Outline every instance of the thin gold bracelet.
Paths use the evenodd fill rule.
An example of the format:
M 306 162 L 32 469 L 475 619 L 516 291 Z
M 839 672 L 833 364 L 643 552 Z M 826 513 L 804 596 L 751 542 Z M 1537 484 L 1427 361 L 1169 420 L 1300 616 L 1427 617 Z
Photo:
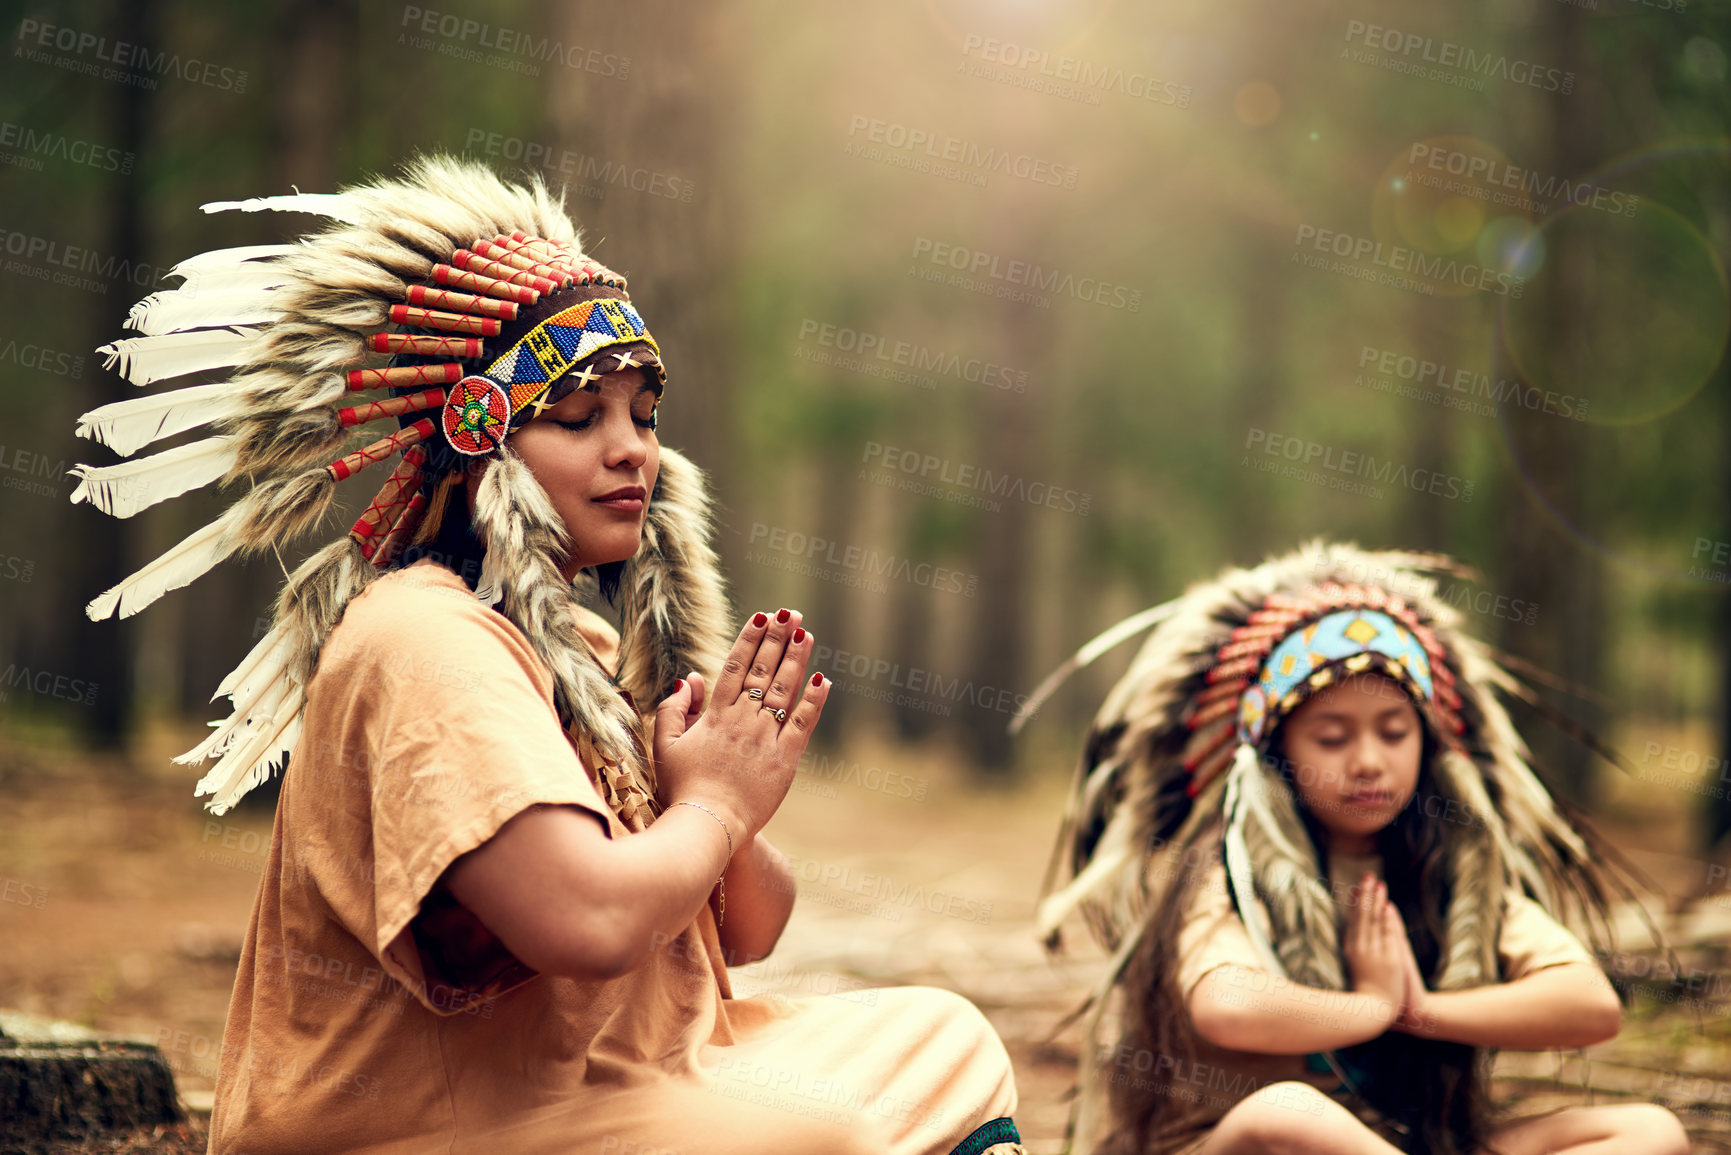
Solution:
M 727 862 L 730 863 L 734 853 L 734 845 L 730 830 L 724 820 L 707 806 L 691 801 L 679 801 L 673 805 L 688 805 L 707 813 L 721 825 L 728 842 L 728 855 Z M 724 876 L 726 864 L 724 864 L 723 871 L 716 879 L 716 889 L 718 896 L 718 908 L 716 916 L 717 930 L 721 927 L 725 914 L 725 899 Z

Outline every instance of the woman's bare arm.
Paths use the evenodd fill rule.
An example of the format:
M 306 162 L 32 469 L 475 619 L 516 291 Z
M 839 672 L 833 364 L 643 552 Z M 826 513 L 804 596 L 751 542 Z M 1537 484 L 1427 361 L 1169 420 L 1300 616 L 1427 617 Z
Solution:
M 786 921 L 787 909 L 752 898 L 776 869 L 771 849 L 756 836 L 782 802 L 830 690 L 828 681 L 803 682 L 814 640 L 799 627 L 797 613 L 782 620 L 758 614 L 742 630 L 722 669 L 705 711 L 703 680 L 691 678 L 658 708 L 655 740 L 658 784 L 666 809 L 646 831 L 611 840 L 595 817 L 571 806 L 537 806 L 515 817 L 479 848 L 459 858 L 442 876 L 447 889 L 523 962 L 544 972 L 591 979 L 626 974 L 691 923 L 724 869 L 744 880 L 745 903 L 738 915 L 738 950 L 761 957 L 773 945 Z M 782 725 L 742 691 L 748 678 L 800 693 Z
M 724 957 L 728 966 L 742 966 L 769 956 L 787 923 L 794 905 L 797 887 L 795 879 L 785 857 L 760 834 L 753 841 L 748 849 L 734 857 L 724 876 L 725 915 L 718 933 Z
M 643 833 L 610 840 L 594 817 L 574 807 L 537 806 L 514 817 L 482 846 L 456 860 L 442 877 L 445 885 L 519 960 L 541 972 L 585 979 L 611 978 L 640 967 L 654 948 L 678 934 L 699 912 L 727 858 L 724 835 L 715 821 L 692 807 L 674 807 Z

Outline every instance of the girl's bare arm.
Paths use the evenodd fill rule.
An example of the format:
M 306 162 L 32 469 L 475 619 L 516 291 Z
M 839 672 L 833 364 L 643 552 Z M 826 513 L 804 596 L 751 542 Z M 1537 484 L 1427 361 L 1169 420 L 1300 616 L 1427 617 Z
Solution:
M 1533 1050 L 1583 1047 L 1613 1038 L 1620 1028 L 1621 1006 L 1612 987 L 1599 968 L 1589 963 L 1569 963 L 1541 969 L 1516 980 L 1459 991 L 1429 992 L 1420 987 L 1395 1029 L 1417 1036 L 1498 1049 Z
M 1196 1032 L 1209 1042 L 1227 1049 L 1260 1053 L 1300 1055 L 1363 1043 L 1384 1033 L 1400 1014 L 1401 1006 L 1380 993 L 1323 990 L 1296 984 L 1262 970 L 1238 966 L 1223 966 L 1210 971 L 1193 989 L 1187 1005 Z
M 1387 894 L 1386 885 L 1367 873 L 1360 879 L 1359 898 L 1349 910 L 1341 946 L 1353 981 L 1353 991 L 1335 991 L 1303 986 L 1261 970 L 1239 966 L 1222 966 L 1206 974 L 1190 994 L 1189 1009 L 1195 1029 L 1208 1041 L 1230 1049 L 1272 1054 L 1302 1054 L 1354 1045 L 1382 1035 L 1403 1013 L 1408 992 L 1407 961 L 1412 955 Z

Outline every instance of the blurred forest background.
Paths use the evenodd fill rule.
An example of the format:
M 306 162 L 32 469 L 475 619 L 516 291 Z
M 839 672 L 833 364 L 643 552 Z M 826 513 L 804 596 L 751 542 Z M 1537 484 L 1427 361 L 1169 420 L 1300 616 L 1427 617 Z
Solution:
M 944 0 L 863 6 L 402 5 L 303 0 L 240 4 L 139 1 L 15 7 L 0 105 L 4 250 L 0 382 L 15 420 L 0 460 L 7 721 L 117 748 L 148 719 L 202 719 L 207 695 L 254 639 L 282 574 L 274 560 L 226 566 L 132 621 L 86 622 L 83 603 L 214 515 L 220 499 L 202 491 L 120 523 L 67 499 L 69 462 L 107 463 L 107 450 L 72 437 L 76 415 L 131 390 L 93 354 L 176 261 L 214 247 L 285 239 L 320 222 L 300 215 L 198 213 L 202 202 L 353 183 L 423 150 L 455 151 L 559 184 L 597 256 L 626 272 L 674 372 L 663 433 L 714 473 L 725 518 L 720 544 L 742 609 L 787 603 L 805 608 L 847 689 L 824 726 L 829 743 L 874 726 L 911 740 L 945 735 L 982 775 L 1015 770 L 1004 722 L 1039 676 L 1103 627 L 1231 563 L 1248 563 L 1314 535 L 1452 553 L 1481 579 L 1446 589 L 1480 635 L 1588 691 L 1564 706 L 1599 727 L 1686 726 L 1698 761 L 1724 748 L 1724 640 L 1731 631 L 1731 415 L 1726 404 L 1727 4 L 1618 1 L 1398 7 Z M 1109 661 L 1058 698 L 1048 733 L 1072 733 L 1120 668 Z M 1590 797 L 1587 759 L 1535 731 L 1545 761 Z M 1353 469 L 1353 452 L 1378 458 L 1380 476 Z
M 1019 740 L 1005 726 L 1040 677 L 1106 626 L 1232 564 L 1251 563 L 1314 536 L 1449 553 L 1475 572 L 1442 583 L 1476 635 L 1567 680 L 1546 697 L 1628 753 L 1633 776 L 1622 776 L 1528 713 L 1520 718 L 1547 775 L 1588 808 L 1620 820 L 1671 814 L 1670 854 L 1724 862 L 1730 826 L 1731 406 L 1727 388 L 1731 4 L 1721 0 L 1506 0 L 1493 4 L 901 0 L 880 4 L 669 4 L 120 0 L 7 6 L 0 126 L 0 387 L 12 418 L 0 443 L 0 723 L 10 748 L 107 756 L 116 773 L 154 774 L 220 713 L 206 698 L 260 634 L 283 574 L 274 558 L 227 565 L 127 621 L 88 622 L 84 603 L 209 519 L 232 497 L 199 492 L 122 522 L 68 501 L 70 464 L 114 459 L 72 433 L 79 413 L 135 393 L 94 354 L 175 262 L 211 248 L 282 240 L 321 224 L 308 216 L 198 212 L 204 202 L 341 187 L 427 151 L 453 151 L 559 184 L 596 257 L 624 272 L 670 368 L 661 437 L 712 471 L 722 511 L 720 547 L 739 610 L 800 606 L 842 685 L 821 728 L 823 754 L 917 749 L 975 784 L 1065 780 L 1085 722 L 1134 649 L 1128 645 L 1068 685 Z M 365 482 L 316 540 L 283 544 L 286 567 L 344 528 L 377 487 Z

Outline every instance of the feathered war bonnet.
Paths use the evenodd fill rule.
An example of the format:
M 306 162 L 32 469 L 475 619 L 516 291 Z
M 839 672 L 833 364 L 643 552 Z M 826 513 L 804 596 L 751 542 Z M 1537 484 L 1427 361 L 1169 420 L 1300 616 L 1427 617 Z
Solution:
M 195 789 L 219 815 L 284 763 L 300 732 L 307 689 L 322 646 L 350 601 L 379 577 L 427 550 L 449 502 L 460 502 L 464 468 L 482 468 L 471 537 L 484 551 L 476 593 L 519 627 L 554 674 L 558 711 L 611 773 L 606 791 L 625 812 L 650 805 L 653 789 L 632 704 L 657 702 L 686 670 L 714 671 L 726 651 L 728 610 L 716 558 L 704 477 L 686 458 L 664 447 L 639 550 L 621 569 L 622 668 L 611 682 L 576 629 L 573 588 L 560 571 L 572 543 L 545 490 L 511 447 L 508 434 L 568 393 L 620 368 L 639 365 L 659 393 L 666 384 L 657 346 L 626 296 L 624 279 L 584 256 L 574 225 L 538 178 L 526 186 L 506 184 L 484 166 L 436 156 L 420 160 L 399 180 L 382 179 L 334 194 L 305 194 L 205 205 L 205 211 L 273 209 L 322 215 L 331 227 L 293 243 L 213 250 L 174 267 L 183 284 L 140 301 L 127 322 L 144 335 L 103 346 L 108 364 L 137 386 L 220 369 L 228 379 L 105 406 L 81 416 L 77 432 L 128 456 L 156 440 L 209 424 L 212 436 L 141 459 L 99 468 L 81 465 L 72 497 L 120 518 L 214 481 L 250 487 L 224 514 L 88 604 L 91 619 L 131 615 L 234 555 L 261 554 L 319 527 L 342 480 L 396 459 L 352 530 L 314 553 L 290 575 L 277 600 L 273 627 L 216 690 L 234 703 L 230 717 L 178 763 L 219 759 Z M 355 433 L 385 420 L 398 426 L 392 433 Z
M 1587 839 L 1560 809 L 1528 765 L 1528 753 L 1497 694 L 1530 694 L 1460 627 L 1458 612 L 1436 593 L 1435 574 L 1460 571 L 1446 558 L 1317 542 L 1251 569 L 1236 568 L 1119 624 L 1090 643 L 1035 692 L 1021 714 L 1029 717 L 1069 673 L 1152 626 L 1153 632 L 1099 711 L 1086 740 L 1036 919 L 1038 930 L 1054 946 L 1063 919 L 1078 909 L 1113 957 L 1089 1002 L 1088 1043 L 1092 1054 L 1111 990 L 1121 982 L 1165 888 L 1158 878 L 1192 878 L 1223 853 L 1230 894 L 1268 971 L 1307 986 L 1343 990 L 1348 984 L 1340 949 L 1341 914 L 1290 785 L 1273 748 L 1279 723 L 1313 692 L 1358 673 L 1380 673 L 1406 688 L 1428 730 L 1430 748 L 1427 816 L 1434 810 L 1451 881 L 1431 989 L 1460 989 L 1498 981 L 1497 944 L 1506 892 L 1520 889 L 1547 907 L 1605 923 L 1607 897 Z M 1079 1132 L 1085 1151 L 1093 1063 L 1082 1063 Z M 1126 991 L 1132 1014 L 1149 992 Z

